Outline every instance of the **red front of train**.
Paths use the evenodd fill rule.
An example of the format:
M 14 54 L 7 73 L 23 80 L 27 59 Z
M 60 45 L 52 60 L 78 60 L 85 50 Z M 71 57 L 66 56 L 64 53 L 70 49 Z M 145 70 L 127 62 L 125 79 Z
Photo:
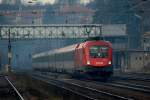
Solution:
M 76 70 L 80 71 L 81 72 L 85 72 L 92 75 L 96 75 L 99 74 L 109 76 L 113 73 L 112 60 L 112 46 L 110 42 L 104 41 L 88 41 L 84 43 L 82 43 L 77 45 L 75 51 L 75 64 Z

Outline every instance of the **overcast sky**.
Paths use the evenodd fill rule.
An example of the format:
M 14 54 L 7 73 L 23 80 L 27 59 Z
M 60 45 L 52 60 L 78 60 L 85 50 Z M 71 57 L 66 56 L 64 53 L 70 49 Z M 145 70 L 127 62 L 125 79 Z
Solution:
M 35 3 L 42 4 L 54 4 L 55 2 L 55 0 L 20 0 L 23 2 L 21 3 L 28 4 L 30 2 L 32 2 L 32 4 L 37 4 Z
M 54 4 L 55 2 L 55 0 L 22 0 L 22 3 L 27 4 L 28 4 L 29 1 L 32 1 L 34 5 L 35 4 L 37 3 L 40 4 Z M 86 4 L 92 2 L 90 1 L 95 1 L 93 0 L 80 0 L 82 4 Z
M 27 4 L 28 6 L 29 2 L 33 2 L 31 3 L 30 4 L 30 5 L 39 4 L 44 4 L 42 5 L 47 4 L 54 4 L 55 2 L 55 0 L 21 0 L 22 3 L 26 5 Z M 80 0 L 81 4 L 85 4 L 85 5 L 91 2 L 91 1 L 95 1 L 93 0 Z M 2 0 L 0 0 L 0 5 L 2 2 Z

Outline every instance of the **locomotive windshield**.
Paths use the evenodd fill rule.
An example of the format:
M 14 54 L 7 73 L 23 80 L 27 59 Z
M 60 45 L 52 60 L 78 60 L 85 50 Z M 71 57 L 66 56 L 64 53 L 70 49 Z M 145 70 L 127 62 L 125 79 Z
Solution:
M 107 58 L 108 56 L 108 52 L 109 48 L 105 46 L 93 46 L 91 47 L 90 48 L 90 56 L 93 58 Z

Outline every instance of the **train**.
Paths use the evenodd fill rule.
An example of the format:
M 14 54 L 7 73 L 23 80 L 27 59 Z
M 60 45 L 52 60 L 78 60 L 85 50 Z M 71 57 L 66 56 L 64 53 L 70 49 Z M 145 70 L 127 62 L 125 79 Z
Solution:
M 80 76 L 85 76 L 91 78 L 104 78 L 106 79 L 112 76 L 113 72 L 112 55 L 112 45 L 110 42 L 102 40 L 89 40 L 81 43 L 70 45 L 65 47 L 36 54 L 32 55 L 32 66 L 34 71 L 50 72 L 55 73 L 66 73 L 71 75 Z

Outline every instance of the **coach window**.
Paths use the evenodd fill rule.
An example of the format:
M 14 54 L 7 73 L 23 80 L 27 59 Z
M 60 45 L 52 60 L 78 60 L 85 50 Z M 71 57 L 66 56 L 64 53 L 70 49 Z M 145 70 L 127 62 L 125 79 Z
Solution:
M 139 60 L 142 60 L 142 57 L 139 57 Z
M 137 56 L 135 59 L 137 60 Z

